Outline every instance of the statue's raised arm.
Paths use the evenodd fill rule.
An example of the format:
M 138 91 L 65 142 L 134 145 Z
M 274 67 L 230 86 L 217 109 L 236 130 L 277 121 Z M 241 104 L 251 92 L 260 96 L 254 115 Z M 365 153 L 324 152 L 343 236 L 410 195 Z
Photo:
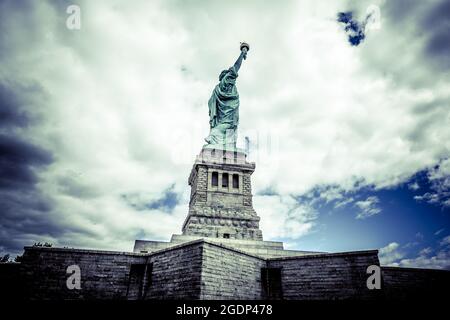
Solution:
M 246 59 L 249 45 L 243 41 L 240 46 L 241 52 L 233 67 L 222 71 L 219 76 L 219 82 L 214 89 L 208 103 L 210 122 L 210 134 L 205 139 L 208 147 L 233 150 L 236 148 L 237 132 L 237 128 L 239 120 L 239 95 L 235 84 L 242 61 Z
M 242 63 L 243 58 L 245 60 L 247 56 L 247 53 L 249 49 L 249 45 L 247 43 L 243 42 L 240 46 L 241 52 L 240 56 L 239 56 L 234 65 L 236 72 L 238 72 Z

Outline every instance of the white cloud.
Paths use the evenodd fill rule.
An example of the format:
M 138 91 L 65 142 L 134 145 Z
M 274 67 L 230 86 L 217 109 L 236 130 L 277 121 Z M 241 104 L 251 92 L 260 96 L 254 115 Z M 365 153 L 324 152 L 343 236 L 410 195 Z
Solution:
M 320 198 L 324 199 L 327 203 L 331 201 L 337 200 L 341 200 L 343 198 L 342 191 L 340 188 L 327 188 L 329 189 L 321 190 L 320 193 Z
M 334 207 L 335 209 L 343 207 L 347 205 L 348 204 L 352 203 L 355 200 L 353 199 L 355 198 L 352 197 L 339 201 L 336 202 Z
M 418 241 L 412 241 L 414 242 L 409 242 L 404 245 L 403 248 L 408 249 L 408 248 L 412 248 L 417 246 L 421 243 Z
M 420 185 L 416 182 L 408 184 L 408 188 L 411 190 L 415 191 L 419 189 L 420 189 Z
M 443 246 L 450 245 L 450 235 L 449 235 L 445 237 L 441 240 L 440 245 Z
M 312 207 L 307 204 L 299 203 L 292 196 L 268 195 L 256 195 L 253 200 L 254 206 L 261 218 L 260 227 L 266 239 L 270 239 L 278 237 L 283 237 L 290 238 L 294 240 L 299 238 L 313 231 L 316 225 L 317 213 Z
M 379 201 L 378 197 L 374 196 L 369 196 L 366 200 L 360 201 L 355 202 L 355 206 L 357 206 L 360 210 L 356 217 L 358 219 L 365 219 L 372 216 L 379 214 L 381 210 L 378 206 Z
M 379 249 L 379 254 L 380 264 L 385 265 L 396 265 L 395 262 L 400 259 L 404 257 L 405 254 L 399 250 L 399 244 L 396 242 L 392 242 L 390 243 L 384 247 Z
M 439 251 L 436 255 L 429 257 L 423 255 L 419 255 L 418 257 L 411 259 L 403 259 L 398 262 L 398 265 L 402 267 L 428 268 L 435 269 L 450 269 L 450 253 L 447 251 Z
M 425 201 L 431 204 L 435 204 L 440 205 L 445 208 L 446 207 L 450 207 L 450 158 L 440 161 L 436 167 L 428 171 L 427 177 L 431 185 L 431 192 L 426 193 L 421 196 L 416 196 L 413 198 L 419 201 Z
M 419 253 L 420 256 L 426 256 L 430 254 L 431 252 L 432 254 L 432 248 L 430 247 L 429 247 L 422 249 Z
M 393 243 L 390 243 L 386 246 L 380 249 L 380 254 L 388 254 L 394 252 L 399 246 L 399 244 L 395 242 L 391 242 Z
M 426 268 L 439 269 L 450 269 L 450 252 L 447 250 L 440 250 L 433 254 L 433 249 L 429 247 L 420 250 L 416 257 L 410 258 L 406 258 L 406 253 L 402 250 L 397 242 L 393 242 L 379 250 L 379 254 L 380 264 L 384 265 L 402 267 Z

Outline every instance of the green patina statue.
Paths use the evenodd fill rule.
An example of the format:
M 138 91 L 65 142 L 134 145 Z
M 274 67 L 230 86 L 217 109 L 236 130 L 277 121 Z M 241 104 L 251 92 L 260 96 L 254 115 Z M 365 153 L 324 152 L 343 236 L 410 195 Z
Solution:
M 214 89 L 208 103 L 209 108 L 210 126 L 210 133 L 206 139 L 207 144 L 203 147 L 231 150 L 236 150 L 237 128 L 239 120 L 239 95 L 235 84 L 242 61 L 246 59 L 249 48 L 248 44 L 244 42 L 240 44 L 241 53 L 233 66 L 228 69 L 221 72 L 219 76 L 219 82 Z

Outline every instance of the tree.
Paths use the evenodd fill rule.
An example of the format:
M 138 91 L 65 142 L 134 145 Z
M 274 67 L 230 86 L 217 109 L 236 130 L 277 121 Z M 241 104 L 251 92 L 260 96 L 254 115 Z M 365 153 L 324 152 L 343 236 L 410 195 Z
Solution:
M 0 263 L 5 263 L 9 261 L 10 256 L 11 255 L 8 254 L 4 255 L 4 256 L 0 258 Z

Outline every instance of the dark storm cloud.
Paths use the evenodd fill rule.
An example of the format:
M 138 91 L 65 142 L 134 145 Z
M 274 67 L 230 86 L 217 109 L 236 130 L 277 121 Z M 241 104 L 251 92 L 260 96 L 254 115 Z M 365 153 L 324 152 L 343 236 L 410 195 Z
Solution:
M 20 27 L 26 28 L 29 34 L 35 32 L 35 22 L 33 18 L 36 2 L 34 1 L 24 1 L 4 0 L 0 2 L 0 30 L 3 32 L 0 32 L 0 59 L 7 59 L 12 54 L 14 54 L 15 46 L 23 41 L 23 39 L 19 39 L 14 36 L 15 30 L 11 30 L 10 25 L 12 23 L 20 23 Z
M 429 58 L 430 62 L 440 69 L 444 68 L 446 69 L 450 68 L 450 3 L 448 0 L 434 1 L 433 5 L 429 1 L 411 0 L 398 0 L 394 1 L 387 1 L 383 11 L 383 17 L 387 18 L 394 25 L 398 26 L 398 36 L 402 36 L 406 26 L 416 26 L 415 35 L 417 39 L 424 38 L 425 42 L 423 50 L 424 55 Z
M 20 253 L 24 245 L 31 245 L 43 236 L 50 236 L 55 237 L 61 234 L 61 229 L 56 222 L 51 220 L 48 214 L 52 210 L 53 202 L 34 187 L 32 182 L 27 185 L 23 184 L 14 184 L 9 187 L 3 186 L 0 190 L 0 251 L 8 252 L 13 254 Z
M 78 226 L 68 225 L 68 222 L 58 219 L 52 214 L 55 205 L 54 200 L 44 195 L 35 188 L 29 188 L 25 189 L 0 190 L 0 252 L 5 252 L 12 254 L 22 254 L 24 246 L 32 245 L 36 242 L 42 242 L 46 241 L 54 243 L 54 239 L 62 239 L 69 234 L 76 234 L 83 237 L 98 237 L 98 235 L 86 229 L 81 228 Z
M 43 196 L 36 190 L 20 190 L 23 192 L 18 192 L 15 190 L 2 190 L 0 193 L 2 215 L 0 216 L 2 229 L 9 229 L 9 231 L 19 230 L 27 232 L 24 233 L 39 234 L 54 233 L 58 228 L 51 223 L 49 223 L 44 215 L 52 209 L 52 204 L 51 200 Z
M 0 135 L 0 188 L 5 189 L 16 189 L 29 188 L 33 187 L 37 180 L 37 179 L 33 171 L 33 168 L 52 163 L 52 157 L 50 153 L 19 138 L 12 136 L 4 135 Z
M 397 0 L 393 1 L 386 1 L 385 6 L 386 10 L 383 10 L 383 14 L 388 14 L 392 18 L 393 22 L 402 23 L 409 20 L 410 17 L 415 16 L 415 12 L 416 12 L 418 7 L 425 1 L 422 0 Z
M 52 163 L 52 157 L 51 153 L 27 141 L 16 133 L 16 129 L 26 127 L 36 121 L 36 117 L 31 116 L 27 111 L 33 103 L 33 96 L 41 96 L 41 90 L 37 85 L 30 86 L 6 84 L 7 83 L 0 83 L 0 123 L 1 127 L 0 138 L 0 188 L 5 189 L 24 189 L 33 188 L 37 180 L 33 169 L 39 167 Z
M 2 0 L 0 3 L 0 8 L 4 8 L 22 10 L 27 10 L 31 9 L 34 5 L 33 4 L 34 1 L 30 0 Z
M 18 103 L 16 95 L 9 90 L 2 84 L 0 84 L 0 127 L 3 130 L 12 126 L 25 127 L 29 122 L 29 118 L 25 111 L 19 110 L 17 109 Z
M 0 206 L 0 237 L 1 249 L 13 253 L 19 252 L 24 245 L 33 244 L 34 235 L 41 234 L 54 234 L 58 232 L 58 227 L 45 216 L 52 208 L 52 202 L 35 187 L 38 180 L 36 171 L 52 163 L 53 157 L 50 152 L 28 141 L 25 134 L 17 134 L 37 122 L 37 117 L 30 114 L 27 110 L 32 110 L 31 106 L 36 107 L 43 91 L 36 85 L 29 85 L 1 82 L 0 87 Z
M 36 83 L 23 84 L 7 81 L 0 81 L 0 131 L 4 133 L 16 127 L 22 128 L 32 124 L 38 120 L 37 114 L 31 114 L 32 106 L 36 101 L 36 98 L 42 99 L 43 93 L 43 89 Z
M 427 54 L 433 58 L 438 59 L 442 66 L 446 68 L 450 68 L 450 1 L 445 0 L 440 3 L 430 10 L 423 21 L 422 25 L 425 30 L 430 33 L 430 35 L 425 49 Z

